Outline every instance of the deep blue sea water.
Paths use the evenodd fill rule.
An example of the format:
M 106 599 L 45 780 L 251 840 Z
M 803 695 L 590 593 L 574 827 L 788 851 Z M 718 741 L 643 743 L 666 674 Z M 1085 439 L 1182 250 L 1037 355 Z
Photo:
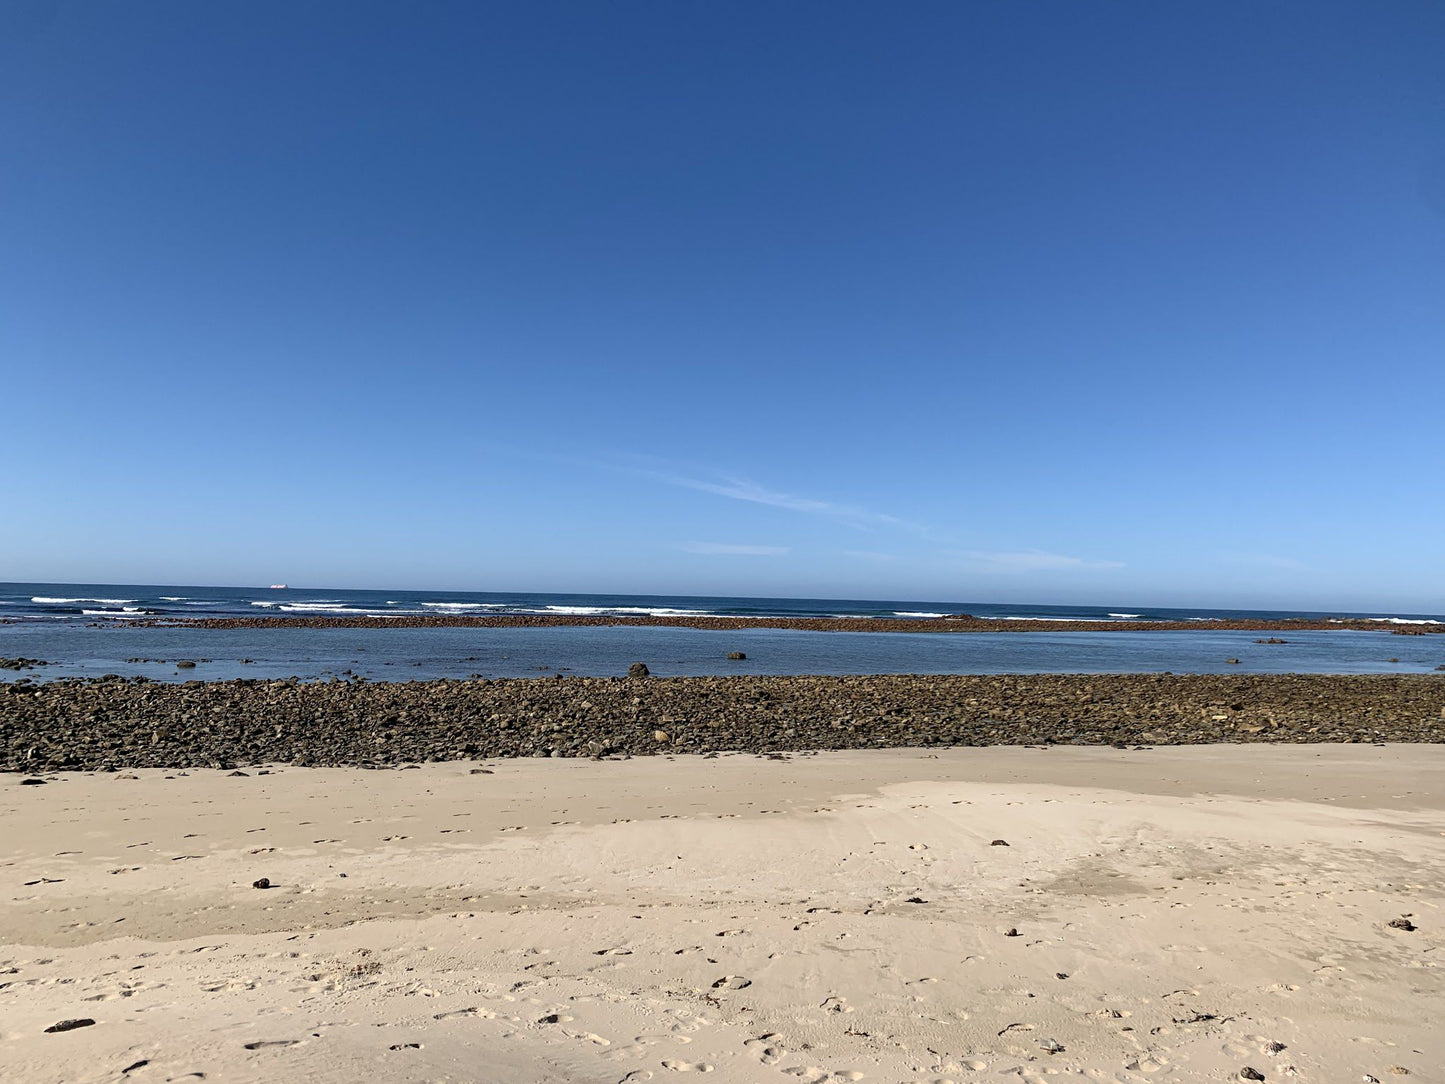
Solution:
M 1284 611 L 1230 611 L 1139 607 L 1019 606 L 965 602 L 570 595 L 0 583 L 0 641 L 0 656 L 40 658 L 56 664 L 26 672 L 0 671 L 0 680 L 142 674 L 160 680 L 296 677 L 313 680 L 358 674 L 375 680 L 415 680 L 442 677 L 525 677 L 560 673 L 596 676 L 621 675 L 632 661 L 644 661 L 659 676 L 736 673 L 771 674 L 1131 672 L 1219 673 L 1224 672 L 1421 673 L 1445 663 L 1445 635 L 1389 636 L 1389 629 L 1445 623 L 1445 616 L 1424 614 L 1322 614 Z M 1005 618 L 1198 620 L 1199 632 L 860 633 L 756 629 L 721 631 L 658 627 L 309 629 L 208 629 L 135 627 L 137 617 L 284 615 L 404 615 L 424 613 L 696 614 L 874 617 L 924 617 L 952 613 Z M 1376 618 L 1381 632 L 1333 631 L 1289 633 L 1287 644 L 1255 644 L 1262 634 L 1208 629 L 1211 619 L 1326 616 Z M 748 654 L 743 662 L 727 661 L 730 650 Z M 178 670 L 174 662 L 198 661 L 196 669 Z
M 1000 604 L 971 601 L 929 601 L 643 596 L 486 592 L 444 592 L 282 588 L 0 583 L 0 617 L 72 623 L 122 622 L 140 617 L 195 617 L 289 615 L 388 616 L 453 614 L 710 615 L 757 616 L 925 618 L 964 613 L 986 618 L 1072 620 L 1197 620 L 1350 617 L 1402 623 L 1445 623 L 1445 615 L 1166 608 L 1125 604 L 1092 606 Z

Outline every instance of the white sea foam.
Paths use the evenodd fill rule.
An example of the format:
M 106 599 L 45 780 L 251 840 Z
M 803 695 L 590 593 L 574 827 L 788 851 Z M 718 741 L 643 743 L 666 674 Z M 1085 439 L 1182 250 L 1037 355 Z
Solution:
M 189 601 L 189 598 L 184 596 L 160 596 L 161 601 L 170 601 L 174 602 L 179 601 Z
M 1364 619 L 1371 621 L 1383 623 L 1406 625 L 1438 625 L 1443 623 L 1435 619 L 1414 619 L 1399 617 L 1375 617 Z
M 93 598 L 68 598 L 36 596 L 31 598 L 31 602 L 39 604 L 61 604 L 92 603 L 118 605 L 137 602 L 139 600 L 131 599 Z
M 923 618 L 939 618 L 947 616 L 945 613 L 937 612 L 894 611 L 894 615 L 900 617 Z
M 293 609 L 299 606 L 318 610 L 334 609 L 340 612 L 371 612 L 369 611 L 347 611 L 341 602 L 330 600 L 300 600 L 293 602 L 269 601 L 251 601 L 250 605 L 259 607 L 270 608 Z
M 343 614 L 373 616 L 402 616 L 397 614 L 379 610 L 362 608 L 346 607 L 338 603 L 311 603 L 299 602 L 279 604 L 278 608 L 283 612 L 312 613 L 321 615 L 336 614 Z
M 579 616 L 641 615 L 652 616 L 719 616 L 708 610 L 678 609 L 659 607 L 620 606 L 612 607 L 549 605 L 540 611 L 527 611 L 533 612 Z
M 1001 620 L 1018 621 L 1074 622 L 1079 623 L 1093 621 L 1093 618 L 1068 618 L 1048 616 L 1026 616 L 1011 615 L 1000 618 Z
M 421 602 L 421 606 L 430 608 L 461 611 L 479 609 L 504 609 L 509 604 L 501 603 L 442 602 Z
M 102 616 L 114 618 L 124 618 L 144 616 L 143 611 L 138 607 L 131 607 L 120 611 L 111 609 L 82 609 L 82 614 L 89 616 Z
M 1111 612 L 1107 615 L 1112 618 L 1133 619 L 1141 618 L 1145 615 L 1134 613 L 1117 613 Z

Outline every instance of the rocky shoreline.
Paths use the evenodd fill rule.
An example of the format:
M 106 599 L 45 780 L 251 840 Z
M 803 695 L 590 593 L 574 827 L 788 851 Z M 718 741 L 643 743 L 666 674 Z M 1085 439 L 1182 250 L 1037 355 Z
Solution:
M 181 627 L 212 629 L 268 628 L 429 628 L 452 627 L 506 628 L 573 627 L 670 627 L 725 631 L 756 628 L 835 632 L 957 633 L 962 632 L 1233 631 L 1285 632 L 1345 630 L 1387 632 L 1399 635 L 1423 635 L 1445 632 L 1445 625 L 1395 625 L 1380 621 L 1338 618 L 1263 620 L 1144 621 L 1119 620 L 1097 621 L 996 619 L 960 614 L 937 618 L 807 618 L 783 617 L 520 614 L 468 615 L 440 614 L 433 615 L 363 616 L 295 616 L 127 619 L 108 628 Z
M 1191 744 L 1217 742 L 1445 742 L 1445 676 L 1146 675 L 863 676 L 820 677 L 568 678 L 371 683 L 243 680 L 173 684 L 117 678 L 0 685 L 0 770 L 35 774 L 51 770 L 112 770 L 130 767 L 236 767 L 260 764 L 395 766 L 424 761 L 529 756 L 584 757 L 736 751 L 757 753 L 891 747 L 1078 744 Z

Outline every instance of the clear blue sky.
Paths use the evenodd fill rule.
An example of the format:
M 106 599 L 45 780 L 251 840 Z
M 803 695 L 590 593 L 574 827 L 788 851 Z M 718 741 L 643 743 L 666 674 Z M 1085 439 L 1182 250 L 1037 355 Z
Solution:
M 64 3 L 0 4 L 0 479 L 0 579 L 771 594 L 775 595 L 1445 610 L 1445 17 L 1442 3 L 687 3 Z

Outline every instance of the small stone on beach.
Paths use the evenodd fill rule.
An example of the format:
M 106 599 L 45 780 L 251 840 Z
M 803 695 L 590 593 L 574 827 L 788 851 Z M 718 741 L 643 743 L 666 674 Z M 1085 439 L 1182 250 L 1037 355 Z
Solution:
M 252 883 L 252 887 L 256 889 L 269 889 L 271 886 L 270 878 L 262 877 Z
M 94 1025 L 96 1021 L 90 1018 L 75 1018 L 62 1020 L 44 1029 L 45 1033 L 59 1033 Z

